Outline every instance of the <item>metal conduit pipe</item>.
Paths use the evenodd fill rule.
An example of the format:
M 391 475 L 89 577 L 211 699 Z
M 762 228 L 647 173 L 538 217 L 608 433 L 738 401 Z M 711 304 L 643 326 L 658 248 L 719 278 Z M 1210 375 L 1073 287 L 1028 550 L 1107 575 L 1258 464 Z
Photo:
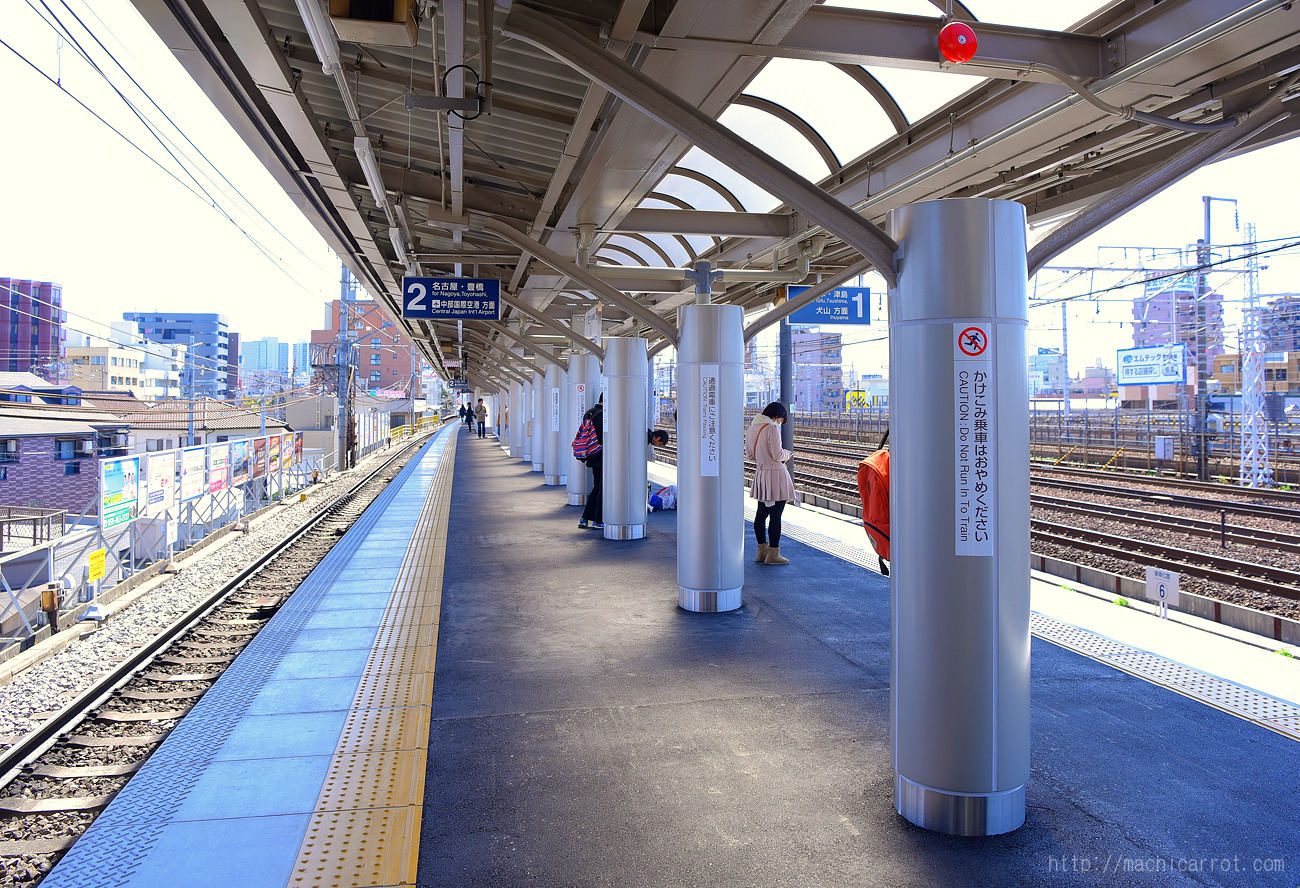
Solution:
M 1254 135 L 1288 113 L 1283 103 L 1287 91 L 1300 81 L 1300 74 L 1295 74 L 1275 89 L 1272 95 L 1255 109 L 1241 127 L 1208 136 L 1178 153 L 1172 160 L 1150 175 L 1096 202 L 1053 230 L 1028 253 L 1028 272 L 1031 277 L 1052 258 L 1090 235 L 1146 199 Z
M 1118 106 L 1106 102 L 1094 94 L 1080 81 L 1063 70 L 1044 62 L 1026 62 L 980 57 L 981 65 L 1025 72 L 1043 71 L 1068 87 L 1085 101 L 1107 114 L 1126 119 L 1186 132 L 1199 133 L 1213 132 L 1237 126 L 1243 118 L 1242 114 L 1233 115 L 1214 123 L 1192 123 L 1137 110 L 1132 105 Z
M 1161 49 L 1139 62 L 1093 84 L 1091 92 L 1096 93 L 1124 84 L 1144 74 L 1166 61 L 1193 50 L 1238 28 L 1242 27 L 1271 12 L 1291 6 L 1294 0 L 1259 0 L 1244 9 L 1200 31 Z M 916 172 L 873 196 L 854 205 L 855 210 L 861 211 L 899 194 L 933 174 L 1022 132 L 1028 130 L 1083 99 L 1078 95 L 1066 97 L 1048 106 L 1037 113 L 958 151 L 925 169 Z
M 810 260 L 800 257 L 793 268 L 788 270 L 740 269 L 717 269 L 721 281 L 735 283 L 773 283 L 796 284 L 806 279 L 810 271 Z M 680 277 L 683 288 L 687 286 L 686 269 L 652 266 L 596 265 L 588 264 L 585 268 L 588 272 L 600 278 L 646 280 L 675 280 Z

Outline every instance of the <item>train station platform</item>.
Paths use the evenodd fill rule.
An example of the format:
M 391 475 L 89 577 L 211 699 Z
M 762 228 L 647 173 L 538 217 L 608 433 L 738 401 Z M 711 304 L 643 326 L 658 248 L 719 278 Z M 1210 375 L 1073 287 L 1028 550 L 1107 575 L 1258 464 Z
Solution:
M 651 513 L 647 539 L 615 542 L 577 527 L 579 510 L 528 465 L 452 423 L 327 558 L 251 647 L 248 667 L 213 688 L 103 815 L 48 878 L 46 885 L 171 885 L 668 886 L 1273 885 L 1300 885 L 1300 833 L 1295 829 L 1300 742 L 1266 719 L 1252 721 L 1117 668 L 1131 650 L 1150 658 L 1150 669 L 1194 668 L 1040 612 L 1032 652 L 1032 764 L 1026 824 L 1012 834 L 960 839 L 915 828 L 894 813 L 889 736 L 889 594 L 857 527 L 802 509 L 786 509 L 785 566 L 755 564 L 748 534 L 744 608 L 724 614 L 692 614 L 677 608 L 675 511 Z M 424 622 L 419 664 L 403 669 L 405 701 L 369 696 L 365 667 L 391 654 L 391 615 Z M 1088 655 L 1042 640 L 1048 630 L 1070 636 Z M 357 735 L 346 731 L 362 715 L 374 727 Z M 1295 706 L 1271 696 L 1281 720 Z M 418 591 L 418 616 L 399 604 Z

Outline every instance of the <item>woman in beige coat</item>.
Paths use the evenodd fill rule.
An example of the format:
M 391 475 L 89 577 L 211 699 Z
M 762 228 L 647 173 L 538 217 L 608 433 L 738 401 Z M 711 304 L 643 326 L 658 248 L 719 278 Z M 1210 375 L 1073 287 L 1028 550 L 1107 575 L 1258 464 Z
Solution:
M 755 461 L 756 468 L 750 492 L 751 497 L 759 501 L 754 523 L 754 531 L 757 544 L 757 561 L 767 564 L 788 564 L 789 560 L 780 555 L 781 515 L 786 501 L 795 498 L 795 488 L 786 464 L 793 452 L 781 448 L 781 427 L 787 419 L 787 409 L 779 402 L 771 402 L 752 422 L 745 439 L 746 457 Z

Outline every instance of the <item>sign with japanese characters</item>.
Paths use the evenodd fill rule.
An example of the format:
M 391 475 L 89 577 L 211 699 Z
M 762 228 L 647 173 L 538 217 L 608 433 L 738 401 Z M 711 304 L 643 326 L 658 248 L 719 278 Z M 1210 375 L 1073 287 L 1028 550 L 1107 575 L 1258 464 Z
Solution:
M 140 456 L 100 460 L 100 524 L 104 530 L 130 523 L 139 517 L 144 510 L 147 485 L 140 484 Z
M 701 430 L 700 451 L 701 469 L 700 473 L 702 477 L 717 477 L 719 473 L 720 454 L 719 449 L 718 400 L 719 368 L 717 364 L 701 364 L 700 369 L 700 388 Z
M 791 324 L 815 325 L 822 324 L 847 324 L 870 325 L 870 287 L 839 287 L 791 314 L 788 319 Z M 794 298 L 808 291 L 810 287 L 792 286 L 787 288 L 788 298 Z
M 147 464 L 148 482 L 147 500 L 145 514 L 152 516 L 160 514 L 174 507 L 176 468 L 176 451 L 149 454 Z
M 402 317 L 409 319 L 499 320 L 500 315 L 500 281 L 495 279 L 408 277 L 403 277 Z
M 1186 364 L 1185 345 L 1178 345 L 1117 350 L 1117 385 L 1137 385 L 1181 384 L 1186 382 Z
M 228 443 L 209 445 L 208 466 L 208 481 L 210 493 L 217 493 L 227 488 L 229 484 L 229 467 L 230 447 Z
M 188 502 L 198 498 L 206 491 L 207 485 L 206 470 L 207 458 L 206 447 L 202 446 L 188 448 L 181 450 L 181 471 L 180 486 L 181 502 Z
M 955 484 L 955 554 L 959 556 L 990 556 L 994 554 L 994 499 L 996 488 L 996 462 L 992 432 L 996 428 L 993 393 L 993 362 L 990 324 L 957 323 L 953 325 Z

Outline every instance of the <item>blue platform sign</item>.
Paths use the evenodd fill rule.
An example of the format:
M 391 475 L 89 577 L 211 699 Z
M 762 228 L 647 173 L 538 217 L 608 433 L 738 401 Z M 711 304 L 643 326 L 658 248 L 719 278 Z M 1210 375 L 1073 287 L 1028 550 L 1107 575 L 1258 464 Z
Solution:
M 791 314 L 788 319 L 791 324 L 815 325 L 826 324 L 848 324 L 865 325 L 870 324 L 870 287 L 839 287 Z M 788 298 L 793 298 L 807 292 L 811 287 L 787 287 Z
M 408 319 L 460 320 L 498 320 L 500 316 L 500 281 L 494 279 L 443 278 L 403 276 L 402 317 Z

